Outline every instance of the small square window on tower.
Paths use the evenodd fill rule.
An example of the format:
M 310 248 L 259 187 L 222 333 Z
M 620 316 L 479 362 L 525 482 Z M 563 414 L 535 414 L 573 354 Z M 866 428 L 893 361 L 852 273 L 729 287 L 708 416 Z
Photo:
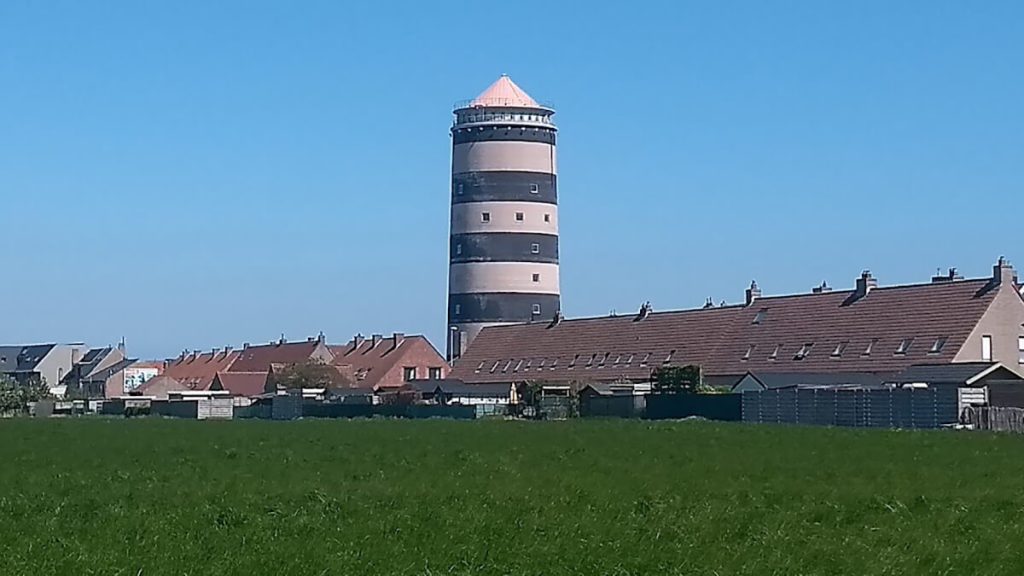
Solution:
M 536 303 L 532 305 L 532 313 L 533 315 L 537 315 L 541 314 L 541 305 Z
M 459 183 L 458 185 L 457 183 L 457 194 L 461 196 L 464 192 L 464 185 L 463 183 Z
M 531 246 L 531 253 L 534 254 L 539 254 L 540 250 L 539 243 L 532 243 Z
M 456 255 L 461 255 L 462 253 L 462 244 L 460 243 L 459 242 L 456 246 Z
M 539 193 L 539 188 L 537 184 L 530 184 L 530 193 L 535 194 Z
M 540 275 L 539 273 L 535 273 L 533 274 L 532 275 L 532 281 L 536 283 L 540 281 Z
M 491 221 L 491 216 L 489 212 L 482 212 L 481 215 L 481 221 L 485 223 L 487 223 Z
M 545 215 L 544 213 L 544 221 L 545 223 L 549 223 L 550 221 L 550 214 L 546 213 Z
M 524 213 L 522 212 L 516 212 L 515 215 L 515 220 L 518 222 L 523 222 L 524 220 Z

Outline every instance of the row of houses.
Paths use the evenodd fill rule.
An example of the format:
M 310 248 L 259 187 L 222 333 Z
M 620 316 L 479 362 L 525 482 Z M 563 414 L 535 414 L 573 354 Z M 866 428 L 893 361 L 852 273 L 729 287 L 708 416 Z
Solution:
M 378 334 L 367 338 L 358 335 L 346 344 L 330 345 L 322 333 L 303 341 L 290 342 L 283 338 L 264 345 L 244 345 L 237 349 L 227 347 L 203 352 L 186 350 L 174 358 L 158 362 L 141 362 L 126 356 L 124 343 L 115 347 L 91 348 L 78 344 L 55 344 L 0 347 L 0 372 L 23 384 L 33 380 L 46 383 L 57 398 L 80 399 L 112 399 L 127 396 L 143 396 L 163 400 L 174 394 L 198 392 L 220 392 L 236 398 L 253 398 L 269 392 L 276 375 L 285 378 L 298 371 L 298 378 L 310 377 L 330 388 L 364 390 L 398 388 L 413 380 L 440 380 L 448 377 L 449 365 L 424 336 L 395 333 L 388 338 Z
M 649 382 L 660 367 L 700 366 L 709 385 L 730 390 L 749 374 L 843 374 L 852 379 L 865 373 L 885 381 L 917 365 L 997 363 L 1014 373 L 1024 373 L 1024 299 L 1014 268 L 1001 257 L 988 277 L 964 279 L 954 269 L 918 284 L 882 286 L 868 270 L 862 273 L 851 290 L 833 290 L 824 284 L 806 293 L 766 297 L 756 282 L 750 285 L 741 304 L 716 306 L 709 302 L 703 308 L 660 312 L 645 303 L 635 315 L 565 319 L 559 314 L 549 321 L 485 327 L 465 353 L 453 363 L 452 378 L 471 384 L 525 382 L 576 384 L 623 382 Z

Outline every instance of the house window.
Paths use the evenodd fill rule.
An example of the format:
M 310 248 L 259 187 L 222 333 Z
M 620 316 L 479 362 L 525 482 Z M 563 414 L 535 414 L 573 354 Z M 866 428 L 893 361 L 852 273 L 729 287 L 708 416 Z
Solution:
M 533 304 L 532 307 L 532 313 L 533 315 L 537 315 L 541 314 L 541 305 L 539 304 Z
M 513 361 L 513 360 L 509 359 L 503 367 L 501 371 L 502 373 L 506 373 L 510 367 Z
M 522 212 L 516 212 L 515 215 L 515 220 L 518 222 L 523 222 L 524 220 L 524 213 Z
M 534 254 L 539 254 L 540 250 L 539 243 L 532 243 L 531 246 L 531 253 Z
M 456 246 L 456 255 L 461 255 L 462 253 L 462 244 L 460 243 L 459 242 Z
M 495 361 L 489 371 L 490 373 L 494 373 L 499 365 L 500 365 L 500 359 L 499 361 Z
M 1024 336 L 1019 336 L 1018 340 L 1019 360 L 1019 364 L 1024 364 Z
M 544 213 L 544 221 L 545 223 L 549 223 L 550 221 L 550 214 L 546 213 L 545 215 Z
M 457 193 L 458 195 L 462 195 L 464 192 L 464 184 L 460 183 L 457 186 Z
M 982 338 L 982 361 L 992 361 L 993 357 L 992 336 L 988 335 L 984 335 Z
M 535 284 L 536 283 L 540 281 L 540 275 L 539 273 L 536 273 L 532 274 L 532 280 Z
M 752 324 L 758 325 L 763 323 L 768 309 L 763 309 L 758 311 L 753 320 Z
M 806 358 L 809 354 L 814 344 L 815 343 L 805 343 L 797 352 L 794 356 L 794 360 L 802 360 Z
M 530 184 L 530 193 L 535 194 L 539 193 L 539 188 L 537 184 Z
M 748 361 L 756 347 L 755 345 L 749 345 L 746 351 L 742 357 L 741 358 L 742 361 Z
M 513 372 L 518 372 L 522 366 L 524 362 L 524 360 L 519 360 L 515 367 L 513 368 Z
M 947 339 L 946 337 L 938 337 L 929 350 L 929 354 L 937 354 L 941 352 L 944 347 L 946 343 Z
M 568 365 L 568 369 L 573 369 L 578 361 L 580 356 L 579 354 L 576 354 L 573 359 Z
M 404 367 L 403 372 L 403 378 L 405 382 L 411 381 L 416 379 L 416 367 Z
M 456 315 L 460 315 L 461 313 L 461 305 L 459 304 L 455 304 L 454 307 L 454 314 Z
M 491 221 L 491 214 L 488 212 L 482 212 L 481 215 L 481 221 L 485 223 L 487 223 Z
M 640 364 L 641 367 L 645 367 L 648 365 L 648 361 L 651 355 L 651 353 L 649 352 L 645 354 L 645 355 L 641 361 Z
M 662 364 L 668 366 L 671 362 L 676 350 L 671 350 L 667 355 Z
M 477 367 L 475 371 L 477 373 L 478 373 L 484 368 L 485 364 L 485 362 L 480 362 Z
M 872 352 L 874 346 L 877 344 L 878 340 L 876 337 L 870 340 L 861 356 L 870 356 Z
M 914 340 L 913 338 L 904 338 L 899 344 L 895 354 L 900 355 L 905 355 L 909 350 Z
M 631 353 L 628 357 L 625 363 L 628 366 L 632 364 L 633 360 L 635 355 Z
M 772 353 L 769 355 L 768 360 L 771 361 L 776 361 L 778 357 L 778 355 L 781 350 L 782 346 L 780 345 L 776 345 Z
M 610 355 L 610 353 L 605 353 L 603 357 L 601 359 L 598 364 L 598 368 L 603 368 L 605 365 Z
M 849 343 L 847 340 L 842 342 L 838 343 L 832 352 L 831 355 L 832 358 L 841 358 L 845 350 Z
M 596 354 L 592 354 L 587 363 L 585 366 L 586 369 L 590 369 L 593 364 L 597 355 Z
M 442 377 L 442 367 L 429 367 L 429 378 L 432 380 L 440 380 Z M 479 372 L 480 367 L 478 367 L 476 371 Z

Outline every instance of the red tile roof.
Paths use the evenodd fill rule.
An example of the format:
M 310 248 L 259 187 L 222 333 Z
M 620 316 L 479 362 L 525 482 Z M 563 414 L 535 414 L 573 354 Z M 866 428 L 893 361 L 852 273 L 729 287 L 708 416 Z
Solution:
M 750 305 L 655 313 L 639 321 L 635 316 L 564 320 L 554 326 L 545 322 L 485 328 L 452 370 L 451 377 L 473 383 L 532 380 L 560 380 L 603 381 L 649 378 L 652 370 L 663 365 L 702 364 L 707 375 L 741 375 L 750 370 L 820 372 L 842 371 L 891 372 L 922 362 L 950 362 L 991 303 L 997 290 L 989 290 L 989 279 L 879 288 L 856 300 L 854 291 L 758 298 Z M 896 353 L 901 341 L 914 338 L 906 353 Z M 793 359 L 805 344 L 814 344 L 802 360 Z M 940 337 L 947 339 L 939 352 L 929 352 Z M 780 349 L 775 361 L 768 359 L 778 345 Z M 839 357 L 832 354 L 845 342 Z M 871 355 L 863 354 L 873 340 Z
M 396 336 L 382 338 L 374 345 L 372 339 L 358 339 L 343 345 L 333 345 L 329 347 L 334 356 L 333 364 L 344 369 L 343 373 L 351 373 L 359 387 L 376 387 L 381 381 L 403 358 L 405 352 L 416 348 L 433 352 L 437 357 L 437 365 L 448 367 L 443 359 L 424 336 L 420 335 L 399 336 L 396 345 Z
M 184 355 L 169 361 L 162 375 L 174 379 L 193 390 L 203 390 L 208 389 L 217 373 L 228 369 L 236 360 L 238 356 L 238 351 L 222 350 L 224 351 L 209 352 L 201 354 L 195 353 Z
M 265 391 L 268 374 L 267 372 L 221 372 L 216 375 L 212 389 L 217 390 L 228 390 L 233 396 L 252 397 L 263 394 Z
M 288 342 L 257 346 L 250 346 L 240 351 L 238 358 L 230 367 L 228 371 L 237 372 L 268 372 L 273 364 L 285 365 L 298 364 L 309 361 L 318 355 L 318 347 L 323 346 L 323 342 L 317 339 L 310 341 L 288 343 Z M 325 360 L 330 361 L 329 352 Z

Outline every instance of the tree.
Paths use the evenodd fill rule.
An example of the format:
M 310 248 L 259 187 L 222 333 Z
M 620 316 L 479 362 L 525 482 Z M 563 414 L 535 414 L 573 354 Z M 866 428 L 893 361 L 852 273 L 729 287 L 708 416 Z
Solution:
M 37 402 L 52 397 L 44 379 L 38 376 L 31 377 L 23 383 L 19 383 L 11 377 L 4 375 L 0 375 L 0 413 L 23 412 L 29 403 Z
M 281 389 L 323 388 L 327 389 L 336 388 L 351 387 L 353 383 L 339 371 L 337 367 L 314 360 L 308 360 L 304 362 L 285 366 L 279 369 L 274 368 L 268 376 L 266 391 L 271 392 Z
M 663 393 L 670 393 L 693 394 L 703 392 L 704 386 L 701 366 L 689 365 L 684 367 L 660 367 L 653 372 L 653 386 L 656 391 Z

